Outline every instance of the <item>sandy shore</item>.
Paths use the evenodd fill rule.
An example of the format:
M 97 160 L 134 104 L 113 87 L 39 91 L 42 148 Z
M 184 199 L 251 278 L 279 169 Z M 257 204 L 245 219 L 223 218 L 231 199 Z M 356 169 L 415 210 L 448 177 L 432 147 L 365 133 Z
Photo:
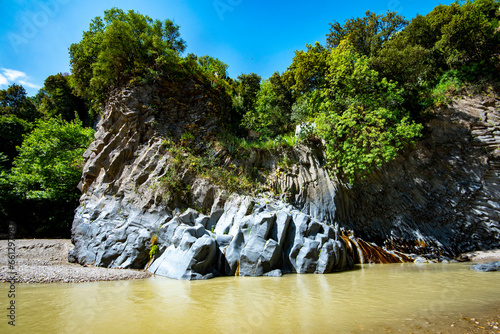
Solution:
M 469 258 L 471 262 L 479 262 L 477 263 L 489 262 L 500 261 L 500 249 L 496 249 L 496 250 L 483 251 L 479 251 L 468 253 L 463 254 L 463 256 L 465 256 Z
M 16 275 L 14 275 L 16 282 L 23 283 L 67 283 L 101 281 L 132 279 L 138 279 L 150 277 L 151 273 L 141 270 L 117 269 L 110 269 L 98 267 L 86 267 L 76 264 L 69 263 L 67 257 L 69 250 L 73 248 L 70 240 L 64 239 L 23 239 L 19 240 L 15 240 L 15 251 L 14 253 L 15 263 L 14 267 Z M 12 271 L 8 264 L 9 249 L 7 240 L 0 240 L 0 282 L 7 282 L 12 280 Z M 12 248 L 9 253 L 13 253 Z

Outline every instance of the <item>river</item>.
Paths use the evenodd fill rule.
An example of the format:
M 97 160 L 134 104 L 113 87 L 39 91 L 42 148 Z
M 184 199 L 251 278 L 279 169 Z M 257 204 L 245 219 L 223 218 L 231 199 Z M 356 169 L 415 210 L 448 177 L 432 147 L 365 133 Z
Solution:
M 476 272 L 469 269 L 470 263 L 449 264 L 405 264 L 359 265 L 352 271 L 323 275 L 286 275 L 280 278 L 260 277 L 225 277 L 202 281 L 180 281 L 158 276 L 143 280 L 65 284 L 18 284 L 16 328 L 26 333 L 271 333 L 351 333 L 378 332 L 382 333 L 402 331 L 408 333 L 410 328 L 418 328 L 446 318 L 459 318 L 465 313 L 487 308 L 500 302 L 500 272 Z

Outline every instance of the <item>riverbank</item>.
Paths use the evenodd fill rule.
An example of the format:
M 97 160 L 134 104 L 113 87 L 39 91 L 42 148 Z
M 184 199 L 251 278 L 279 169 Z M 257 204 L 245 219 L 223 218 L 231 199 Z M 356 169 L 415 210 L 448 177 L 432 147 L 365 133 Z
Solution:
M 71 241 L 67 239 L 21 239 L 15 241 L 15 248 L 9 250 L 8 244 L 8 240 L 0 240 L 0 282 L 9 282 L 13 276 L 9 273 L 13 272 L 9 266 L 9 254 L 15 261 L 14 267 L 16 282 L 21 283 L 72 283 L 102 281 L 123 280 L 140 279 L 150 277 L 150 273 L 142 270 L 120 269 L 111 269 L 99 267 L 86 267 L 76 264 L 69 263 L 67 259 L 69 250 L 73 248 Z

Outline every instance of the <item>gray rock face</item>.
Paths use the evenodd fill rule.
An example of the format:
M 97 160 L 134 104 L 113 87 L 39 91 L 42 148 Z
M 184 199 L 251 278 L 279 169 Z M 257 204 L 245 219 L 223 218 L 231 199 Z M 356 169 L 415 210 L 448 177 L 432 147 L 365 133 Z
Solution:
M 204 87 L 192 82 L 176 88 L 183 93 L 172 98 L 176 90 L 162 92 L 161 88 L 147 87 L 117 90 L 110 98 L 98 124 L 95 139 L 84 154 L 85 162 L 80 187 L 83 193 L 79 207 L 76 211 L 72 231 L 72 241 L 75 247 L 68 256 L 71 261 L 83 264 L 93 264 L 98 266 L 128 268 L 144 268 L 149 259 L 149 253 L 152 237 L 156 235 L 159 228 L 173 217 L 173 209 L 168 207 L 164 199 L 165 195 L 158 186 L 159 181 L 172 166 L 170 153 L 162 144 L 166 133 L 173 135 L 180 133 L 188 126 L 196 128 L 198 135 L 193 142 L 194 146 L 203 145 L 203 138 L 210 135 L 219 123 L 219 116 L 208 113 L 207 108 L 222 103 L 214 98 L 205 97 L 206 91 Z M 215 210 L 221 206 L 222 192 L 215 187 L 201 181 L 193 184 L 193 191 L 198 195 L 194 202 L 198 207 L 210 210 L 213 204 Z M 181 216 L 182 221 L 191 221 L 194 213 L 190 211 Z M 188 174 L 180 178 L 189 178 Z M 174 197 L 174 204 L 179 201 Z M 219 109 L 224 110 L 223 104 Z
M 338 186 L 329 176 L 326 169 L 322 168 L 319 160 L 320 152 L 315 152 L 308 147 L 303 145 L 299 145 L 287 153 L 291 161 L 297 162 L 291 166 L 277 166 L 270 183 L 275 192 L 282 193 L 287 197 L 288 202 L 292 204 L 303 212 L 323 221 L 332 222 L 335 220 L 336 209 L 335 198 L 337 192 Z
M 197 98 L 196 91 L 175 98 L 183 100 L 183 114 L 176 103 L 156 109 L 152 106 L 158 103 L 157 91 L 150 87 L 117 91 L 109 101 L 97 129 L 95 140 L 86 152 L 81 186 L 83 194 L 73 222 L 72 239 L 75 246 L 69 255 L 71 262 L 116 268 L 143 268 L 149 263 L 148 270 L 156 274 L 179 279 L 206 279 L 217 275 L 278 276 L 288 272 L 309 273 L 321 273 L 349 269 L 354 264 L 343 240 L 338 234 L 338 227 L 331 226 L 324 218 L 333 217 L 334 209 L 332 185 L 314 157 L 305 149 L 298 154 L 309 161 L 299 171 L 299 181 L 294 181 L 294 187 L 302 189 L 296 197 L 305 209 L 303 214 L 294 207 L 275 200 L 257 200 L 251 197 L 234 195 L 227 199 L 226 193 L 202 179 L 192 178 L 187 171 L 178 176 L 191 187 L 191 203 L 211 214 L 204 215 L 192 209 L 182 212 L 168 206 L 157 186 L 159 181 L 171 167 L 173 158 L 163 144 L 165 133 L 183 133 L 178 129 L 184 126 L 197 129 L 194 145 L 204 145 L 203 138 L 208 136 L 219 120 L 205 110 L 212 101 L 205 98 L 201 87 Z M 322 190 L 329 204 L 312 209 L 312 201 L 319 192 L 314 193 L 315 186 Z M 151 262 L 149 253 L 153 242 L 157 243 L 159 251 Z M 311 184 L 301 188 L 302 179 Z
M 190 187 L 190 199 L 173 194 L 168 202 L 158 184 L 174 166 L 174 156 L 164 144 L 165 136 L 178 136 L 195 128 L 192 149 L 201 149 L 220 124 L 221 115 L 209 110 L 224 110 L 224 102 L 206 94 L 206 87 L 192 82 L 160 88 L 147 87 L 116 91 L 108 102 L 98 126 L 94 141 L 86 152 L 81 187 L 83 194 L 73 222 L 72 239 L 75 246 L 68 256 L 72 262 L 115 268 L 147 268 L 153 273 L 179 279 L 205 279 L 219 275 L 266 276 L 278 277 L 285 273 L 327 273 L 351 268 L 355 261 L 377 262 L 377 257 L 389 262 L 403 257 L 394 252 L 390 254 L 378 246 L 409 253 L 453 256 L 461 252 L 500 247 L 500 149 L 500 118 L 497 101 L 467 99 L 455 101 L 450 107 L 440 110 L 427 126 L 429 135 L 414 148 L 352 186 L 337 179 L 331 179 L 321 165 L 321 152 L 301 145 L 285 152 L 293 163 L 280 163 L 275 152 L 251 152 L 247 160 L 250 167 L 262 166 L 269 171 L 268 186 L 283 199 L 267 198 L 262 194 L 255 197 L 232 195 L 203 179 L 194 177 L 187 169 L 178 171 L 179 180 Z M 151 243 L 157 243 L 160 251 L 150 260 Z M 370 243 L 358 242 L 350 233 L 342 234 L 346 228 Z M 177 206 L 198 208 L 207 215 L 191 209 L 180 213 Z

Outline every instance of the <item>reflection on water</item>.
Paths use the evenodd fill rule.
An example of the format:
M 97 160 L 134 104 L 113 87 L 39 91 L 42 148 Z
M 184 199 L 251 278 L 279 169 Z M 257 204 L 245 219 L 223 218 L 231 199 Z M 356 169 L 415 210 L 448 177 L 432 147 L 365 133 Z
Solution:
M 16 329 L 29 333 L 197 333 L 324 333 L 364 332 L 369 329 L 379 329 L 386 325 L 402 329 L 410 319 L 435 316 L 441 314 L 457 314 L 484 307 L 500 301 L 499 274 L 495 273 L 482 273 L 469 270 L 470 264 L 434 264 L 424 265 L 404 264 L 361 265 L 352 271 L 325 275 L 286 275 L 280 278 L 256 277 L 225 277 L 204 281 L 179 281 L 161 277 L 154 277 L 146 280 L 67 284 L 33 285 L 18 284 Z M 3 283 L 2 292 L 7 287 Z

